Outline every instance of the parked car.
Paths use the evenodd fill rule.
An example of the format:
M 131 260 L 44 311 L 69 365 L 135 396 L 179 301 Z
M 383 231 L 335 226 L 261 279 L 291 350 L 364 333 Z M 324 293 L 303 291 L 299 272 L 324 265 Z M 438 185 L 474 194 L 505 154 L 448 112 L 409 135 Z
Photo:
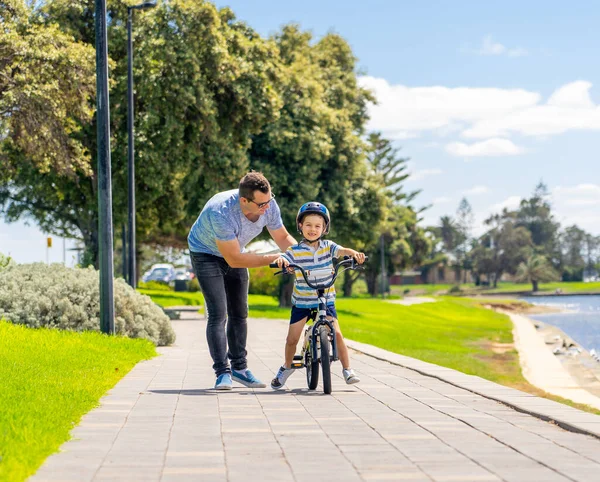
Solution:
M 149 270 L 145 272 L 142 278 L 142 282 L 155 281 L 159 281 L 168 283 L 174 279 L 175 279 L 175 270 L 172 264 L 165 263 L 161 264 L 156 264 L 152 266 Z
M 188 281 L 191 279 L 190 274 L 187 268 L 183 267 L 179 267 L 181 268 L 175 268 L 174 273 L 174 280 L 183 280 Z

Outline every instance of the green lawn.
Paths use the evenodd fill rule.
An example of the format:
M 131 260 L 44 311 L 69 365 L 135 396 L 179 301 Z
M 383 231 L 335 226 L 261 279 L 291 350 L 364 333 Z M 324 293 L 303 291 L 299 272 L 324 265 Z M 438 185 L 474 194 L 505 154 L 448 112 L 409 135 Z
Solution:
M 501 383 L 522 382 L 518 361 L 514 353 L 510 361 L 504 356 L 496 356 L 490 349 L 490 343 L 512 343 L 512 324 L 508 317 L 480 307 L 471 300 L 447 297 L 435 303 L 407 306 L 389 303 L 378 299 L 337 299 L 336 306 L 343 334 L 348 338 L 380 347 L 391 351 L 455 369 Z M 289 309 L 280 309 L 274 297 L 249 295 L 250 317 L 289 318 Z
M 164 307 L 175 306 L 199 306 L 204 304 L 203 296 L 201 292 L 178 292 L 163 290 L 158 290 L 138 289 L 137 292 L 150 296 L 154 302 Z
M 530 293 L 532 288 L 530 283 L 522 283 L 500 282 L 497 288 L 493 288 L 478 286 L 471 284 L 460 284 L 461 294 L 472 295 L 481 294 L 516 293 L 523 294 Z M 600 282 L 593 282 L 589 283 L 579 282 L 553 282 L 551 283 L 542 283 L 539 287 L 539 293 L 544 294 L 552 294 L 559 288 L 564 293 L 596 293 L 600 294 Z M 391 287 L 392 294 L 403 294 L 406 289 L 409 295 L 426 294 L 424 295 L 440 294 L 444 294 L 455 285 L 449 284 L 422 284 L 418 285 L 395 285 Z
M 154 345 L 147 340 L 112 337 L 92 332 L 78 333 L 45 329 L 32 329 L 0 320 L 0 481 L 22 481 L 35 472 L 45 458 L 57 450 L 61 444 L 69 439 L 69 432 L 82 416 L 96 406 L 100 398 L 140 361 L 156 356 Z

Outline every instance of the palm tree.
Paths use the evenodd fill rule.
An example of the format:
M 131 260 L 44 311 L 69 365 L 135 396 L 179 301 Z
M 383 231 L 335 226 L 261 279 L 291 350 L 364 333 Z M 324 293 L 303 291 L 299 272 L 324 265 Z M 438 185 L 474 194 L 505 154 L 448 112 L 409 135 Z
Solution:
M 558 281 L 560 278 L 558 274 L 551 265 L 545 256 L 532 253 L 525 262 L 521 262 L 517 270 L 516 277 L 515 277 L 518 282 L 528 282 L 532 283 L 533 292 L 537 292 L 540 282 Z

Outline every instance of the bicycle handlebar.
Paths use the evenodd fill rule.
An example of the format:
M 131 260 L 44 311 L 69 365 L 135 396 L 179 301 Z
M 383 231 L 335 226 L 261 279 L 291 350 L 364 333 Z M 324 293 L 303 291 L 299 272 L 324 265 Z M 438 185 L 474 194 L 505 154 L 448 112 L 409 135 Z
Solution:
M 291 263 L 287 266 L 283 266 L 284 270 L 274 273 L 276 275 L 284 273 L 286 269 L 299 269 L 304 278 L 304 279 L 308 286 L 314 289 L 326 289 L 332 286 L 338 277 L 340 267 L 349 265 L 347 269 L 361 269 L 365 266 L 357 264 L 354 258 L 349 256 L 344 256 L 344 258 L 335 266 L 333 278 L 327 284 L 313 284 L 307 277 L 306 271 L 303 267 L 293 263 Z M 275 263 L 271 263 L 268 267 L 275 268 L 281 268 Z M 369 259 L 366 255 L 365 262 Z

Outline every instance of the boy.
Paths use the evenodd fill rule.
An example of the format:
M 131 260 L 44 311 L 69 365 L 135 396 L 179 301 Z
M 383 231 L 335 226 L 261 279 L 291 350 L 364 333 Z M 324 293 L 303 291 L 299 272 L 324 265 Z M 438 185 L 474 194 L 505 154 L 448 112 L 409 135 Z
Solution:
M 287 249 L 285 253 L 275 261 L 279 267 L 288 266 L 290 262 L 301 265 L 306 269 L 326 269 L 332 267 L 334 257 L 353 256 L 361 265 L 365 259 L 365 255 L 352 249 L 342 247 L 331 241 L 321 239 L 330 231 L 330 217 L 329 212 L 325 206 L 317 202 L 304 203 L 298 212 L 296 222 L 298 232 L 304 237 L 300 243 Z M 285 360 L 271 384 L 272 389 L 281 389 L 293 371 L 291 367 L 296 348 L 304 327 L 312 311 L 316 310 L 318 306 L 318 300 L 316 291 L 308 286 L 300 272 L 295 272 L 296 276 L 292 298 L 292 309 L 290 323 L 285 348 Z M 347 384 L 357 384 L 360 380 L 350 367 L 349 354 L 338 323 L 334 302 L 335 298 L 335 289 L 333 285 L 325 291 L 328 319 L 333 321 L 336 333 L 336 339 L 340 361 L 343 367 L 342 373 Z

